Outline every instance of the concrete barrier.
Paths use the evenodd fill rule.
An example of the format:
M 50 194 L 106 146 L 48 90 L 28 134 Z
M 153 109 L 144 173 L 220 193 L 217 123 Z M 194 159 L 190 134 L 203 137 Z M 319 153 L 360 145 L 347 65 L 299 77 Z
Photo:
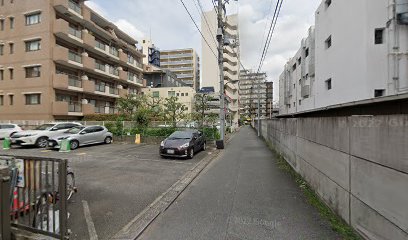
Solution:
M 408 115 L 386 115 L 384 116 L 362 116 L 315 118 L 297 118 L 262 120 L 261 125 L 261 134 L 310 185 L 327 204 L 366 239 L 387 239 L 404 240 L 408 239 Z

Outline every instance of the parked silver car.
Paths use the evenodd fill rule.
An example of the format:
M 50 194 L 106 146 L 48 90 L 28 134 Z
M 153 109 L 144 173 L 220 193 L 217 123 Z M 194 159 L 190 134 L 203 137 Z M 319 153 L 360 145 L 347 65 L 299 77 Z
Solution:
M 19 125 L 15 124 L 2 124 L 4 123 L 0 124 L 0 139 L 3 139 L 9 137 L 14 134 L 18 132 L 24 131 L 23 130 Z
M 112 143 L 113 137 L 112 133 L 108 131 L 107 127 L 101 126 L 78 126 L 66 131 L 59 135 L 48 139 L 48 147 L 53 148 L 60 148 L 61 142 L 64 140 L 70 140 L 70 146 L 72 150 L 79 148 L 77 147 L 93 144 L 104 143 L 108 144 Z

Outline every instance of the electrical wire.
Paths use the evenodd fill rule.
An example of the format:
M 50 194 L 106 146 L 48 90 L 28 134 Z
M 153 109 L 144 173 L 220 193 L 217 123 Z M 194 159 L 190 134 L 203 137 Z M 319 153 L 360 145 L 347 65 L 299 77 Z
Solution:
M 218 58 L 214 51 L 211 47 L 207 40 L 204 36 L 200 29 L 199 28 L 197 24 L 192 16 L 190 12 L 183 1 L 184 0 L 180 0 L 185 9 L 193 22 L 195 26 L 201 35 L 207 45 L 210 49 L 213 54 L 216 58 L 217 60 Z

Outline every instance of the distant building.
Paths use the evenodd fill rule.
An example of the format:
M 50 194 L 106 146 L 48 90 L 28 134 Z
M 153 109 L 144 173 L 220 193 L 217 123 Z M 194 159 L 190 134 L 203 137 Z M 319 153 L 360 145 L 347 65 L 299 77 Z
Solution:
M 271 87 L 272 83 L 265 82 L 267 76 L 265 72 L 259 73 L 253 72 L 249 70 L 241 70 L 240 77 L 239 93 L 240 97 L 240 116 L 246 117 L 257 118 L 258 110 L 258 99 L 260 99 L 260 118 L 269 118 L 270 114 L 268 110 L 268 102 L 272 102 L 272 95 L 267 94 L 274 90 Z
M 177 78 L 176 74 L 168 70 L 165 70 L 155 66 L 151 65 L 146 65 L 148 66 L 145 66 L 144 76 L 145 82 L 146 87 L 151 87 L 155 88 L 164 87 L 179 87 L 188 86 L 185 83 Z
M 273 82 L 266 82 L 266 116 L 270 119 L 272 118 L 274 109 L 273 102 Z
M 239 60 L 240 56 L 239 43 L 239 33 L 238 14 L 232 15 L 224 16 L 225 24 L 225 40 L 231 44 L 224 47 L 224 70 L 225 92 L 226 98 L 228 99 L 227 110 L 227 118 L 232 119 L 232 127 L 234 128 L 238 127 L 239 115 L 239 88 L 238 84 L 240 68 Z M 217 32 L 217 13 L 213 10 L 205 13 L 202 17 L 202 31 L 204 36 L 207 41 L 202 40 L 202 87 L 213 87 L 218 94 L 220 90 L 220 85 L 218 61 L 216 56 L 218 55 L 215 36 Z M 210 27 L 210 31 L 207 25 L 206 21 Z
M 188 87 L 167 87 L 153 88 L 149 87 L 142 89 L 143 94 L 150 95 L 156 98 L 160 98 L 177 97 L 180 103 L 184 104 L 186 107 L 186 113 L 192 113 L 194 110 L 194 97 L 196 92 L 193 88 L 186 86 Z
M 156 47 L 151 41 L 151 40 L 144 39 L 143 41 L 142 39 L 142 49 L 143 53 L 145 56 L 143 60 L 143 63 L 146 65 L 152 65 L 158 67 L 160 67 L 160 62 L 161 54 L 159 48 Z
M 363 0 L 351 7 L 347 1 L 333 1 L 323 0 L 315 14 L 315 27 L 311 27 L 306 38 L 302 40 L 301 47 L 293 58 L 288 61 L 279 80 L 280 84 L 280 115 L 293 114 L 338 106 L 344 104 L 364 100 L 404 94 L 408 92 L 408 59 L 406 54 L 408 50 L 408 0 L 393 1 L 383 0 Z
M 176 74 L 178 79 L 182 80 L 187 85 L 193 88 L 197 91 L 200 89 L 200 59 L 194 49 L 189 48 L 187 49 L 161 50 L 160 54 L 160 64 L 161 68 L 172 71 Z

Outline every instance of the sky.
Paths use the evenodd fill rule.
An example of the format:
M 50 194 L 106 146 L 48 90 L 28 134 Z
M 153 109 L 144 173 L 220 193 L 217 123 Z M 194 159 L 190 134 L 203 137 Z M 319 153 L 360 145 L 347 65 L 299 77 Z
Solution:
M 140 41 L 144 39 L 152 39 L 153 43 L 161 49 L 194 48 L 201 56 L 201 36 L 182 5 L 180 0 L 100 0 L 90 0 L 85 3 L 94 10 L 115 24 L 126 33 Z M 278 101 L 278 80 L 285 64 L 299 49 L 302 38 L 306 37 L 308 29 L 314 24 L 314 14 L 321 0 L 284 0 L 277 24 L 262 70 L 268 73 L 268 81 L 274 81 L 274 102 Z M 257 69 L 262 52 L 262 40 L 265 33 L 265 28 L 269 26 L 277 0 L 240 0 L 236 1 L 230 0 L 227 10 L 227 14 L 239 13 L 239 24 L 241 61 L 246 69 Z M 205 11 L 213 9 L 212 0 L 183 0 L 199 27 L 201 27 L 201 18 L 196 1 L 200 1 Z

